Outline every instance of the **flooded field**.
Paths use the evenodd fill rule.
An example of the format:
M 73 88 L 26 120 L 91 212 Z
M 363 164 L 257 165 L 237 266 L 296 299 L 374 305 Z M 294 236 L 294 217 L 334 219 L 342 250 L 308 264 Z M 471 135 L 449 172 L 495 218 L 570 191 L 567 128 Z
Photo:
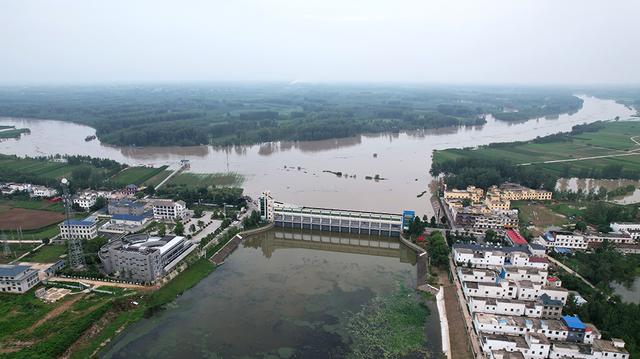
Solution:
M 85 137 L 95 134 L 95 130 L 86 126 L 61 121 L 0 118 L 0 124 L 31 128 L 31 133 L 19 139 L 0 142 L 0 153 L 34 156 L 56 154 L 82 154 L 97 157 L 106 157 L 132 165 L 169 165 L 175 167 L 181 159 L 190 159 L 191 171 L 199 173 L 232 171 L 242 174 L 246 179 L 243 185 L 247 194 L 256 197 L 263 189 L 270 189 L 277 200 L 305 205 L 350 209 L 379 211 L 400 213 L 403 209 L 414 209 L 420 215 L 432 212 L 429 200 L 433 178 L 429 173 L 433 151 L 455 147 L 470 147 L 492 143 L 524 140 L 570 130 L 573 125 L 615 118 L 627 118 L 635 112 L 613 101 L 584 96 L 584 107 L 576 113 L 561 115 L 555 118 L 541 118 L 518 123 L 498 121 L 488 116 L 486 125 L 375 135 L 365 135 L 348 138 L 303 142 L 279 142 L 220 148 L 208 146 L 172 147 L 112 147 L 101 144 L 99 140 L 85 142 Z M 365 179 L 376 175 L 385 179 L 378 181 Z M 324 171 L 343 172 L 341 177 Z

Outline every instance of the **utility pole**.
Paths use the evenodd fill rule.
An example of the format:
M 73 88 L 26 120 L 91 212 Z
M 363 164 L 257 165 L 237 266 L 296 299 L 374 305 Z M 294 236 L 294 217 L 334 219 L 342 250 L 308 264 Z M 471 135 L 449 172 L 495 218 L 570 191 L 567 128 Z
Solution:
M 85 265 L 85 260 L 81 240 L 71 233 L 70 227 L 70 221 L 71 217 L 70 213 L 72 205 L 71 198 L 68 189 L 68 180 L 64 177 L 61 182 L 63 190 L 63 198 L 65 206 L 66 221 L 68 232 L 68 237 L 67 241 L 68 245 L 68 253 L 69 267 L 73 269 L 83 269 Z

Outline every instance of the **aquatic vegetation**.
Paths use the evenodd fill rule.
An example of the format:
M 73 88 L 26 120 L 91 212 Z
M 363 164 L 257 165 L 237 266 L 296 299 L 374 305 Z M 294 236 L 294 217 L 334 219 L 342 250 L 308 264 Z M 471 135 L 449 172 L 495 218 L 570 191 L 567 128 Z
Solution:
M 347 326 L 352 343 L 349 358 L 395 358 L 412 353 L 424 352 L 425 346 L 425 330 L 426 320 L 430 312 L 428 308 L 423 304 L 423 299 L 417 296 L 414 291 L 401 287 L 398 291 L 389 295 L 376 297 L 359 311 L 348 318 Z

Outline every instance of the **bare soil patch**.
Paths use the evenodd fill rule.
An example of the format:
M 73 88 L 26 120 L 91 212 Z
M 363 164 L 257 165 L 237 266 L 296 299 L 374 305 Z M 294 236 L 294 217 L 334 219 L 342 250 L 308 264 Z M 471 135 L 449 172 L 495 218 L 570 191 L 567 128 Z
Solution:
M 14 230 L 19 227 L 20 227 L 24 230 L 36 229 L 48 226 L 62 221 L 64 218 L 63 214 L 51 211 L 34 210 L 19 208 L 12 208 L 2 212 L 2 216 L 0 216 L 0 230 Z

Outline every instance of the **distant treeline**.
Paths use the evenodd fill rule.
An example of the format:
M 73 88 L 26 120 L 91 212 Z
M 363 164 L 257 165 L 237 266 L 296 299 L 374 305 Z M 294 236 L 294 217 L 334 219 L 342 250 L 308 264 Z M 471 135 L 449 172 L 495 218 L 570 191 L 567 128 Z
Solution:
M 501 120 L 519 120 L 577 111 L 582 106 L 582 100 L 565 91 L 546 89 L 451 87 L 435 88 L 399 86 L 258 85 L 252 86 L 174 86 L 142 86 L 0 88 L 0 116 L 42 118 L 72 121 L 93 126 L 101 141 L 117 145 L 153 145 L 246 144 L 280 140 L 314 140 L 352 136 L 364 133 L 374 133 L 468 125 L 477 125 L 485 123 L 484 115 L 491 114 Z

